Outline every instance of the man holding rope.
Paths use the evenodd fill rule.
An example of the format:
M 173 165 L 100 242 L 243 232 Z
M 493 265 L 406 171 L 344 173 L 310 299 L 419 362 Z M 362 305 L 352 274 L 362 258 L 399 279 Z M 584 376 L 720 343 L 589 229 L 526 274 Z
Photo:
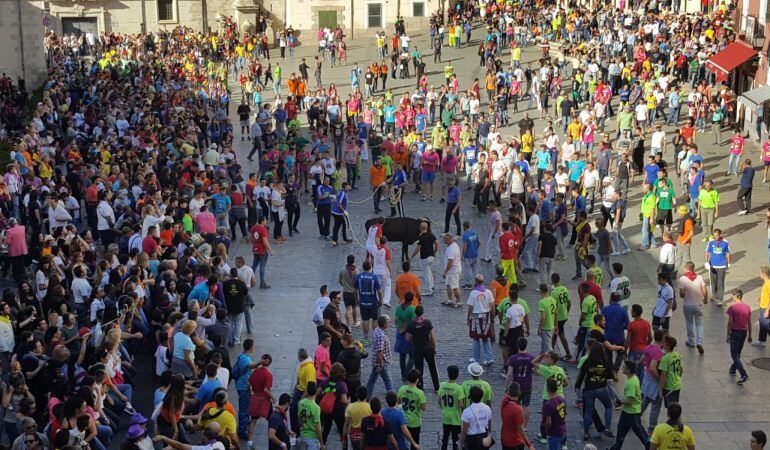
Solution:
M 342 182 L 342 188 L 337 193 L 334 200 L 331 213 L 334 221 L 332 241 L 333 247 L 338 245 L 339 230 L 342 228 L 342 234 L 344 242 L 349 243 L 353 241 L 348 238 L 347 230 L 348 214 L 347 208 L 348 202 L 348 194 L 350 187 L 349 182 Z
M 407 183 L 408 177 L 401 164 L 396 164 L 395 169 L 390 178 L 387 179 L 390 186 L 389 193 L 389 201 L 391 212 L 389 217 L 394 217 L 398 214 L 398 217 L 404 217 L 403 204 L 402 199 L 403 193 Z
M 385 189 L 385 184 L 387 177 L 387 169 L 382 164 L 379 158 L 374 161 L 374 163 L 370 169 L 370 183 L 373 193 L 374 209 L 376 214 L 381 212 L 379 204 L 382 198 L 382 194 Z

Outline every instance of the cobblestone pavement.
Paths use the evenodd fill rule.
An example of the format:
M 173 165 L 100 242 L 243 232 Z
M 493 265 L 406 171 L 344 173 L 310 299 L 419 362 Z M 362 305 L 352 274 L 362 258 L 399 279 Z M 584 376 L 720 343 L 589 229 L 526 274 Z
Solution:
M 365 241 L 364 220 L 374 216 L 372 203 L 368 200 L 350 207 L 352 227 L 357 241 L 334 248 L 327 242 L 319 240 L 312 206 L 304 201 L 298 235 L 275 247 L 276 253 L 268 263 L 268 281 L 274 288 L 254 291 L 257 303 L 252 312 L 257 325 L 255 354 L 270 353 L 274 356 L 275 393 L 288 392 L 293 388 L 297 348 L 304 347 L 312 351 L 316 344 L 316 330 L 310 319 L 319 285 L 326 284 L 335 290 L 337 273 L 343 267 L 348 254 L 355 254 L 360 266 L 365 251 L 360 244 Z M 736 386 L 733 377 L 728 376 L 729 350 L 724 338 L 726 317 L 721 308 L 711 304 L 704 308 L 705 356 L 683 345 L 685 335 L 681 307 L 672 320 L 672 333 L 681 343 L 684 366 L 682 398 L 684 421 L 695 431 L 698 448 L 715 449 L 748 448 L 749 430 L 770 428 L 770 406 L 762 392 L 770 378 L 767 373 L 752 366 L 749 361 L 770 353 L 747 345 L 743 358 L 752 379 L 744 386 Z M 723 229 L 733 251 L 733 266 L 727 277 L 727 289 L 742 287 L 750 304 L 756 309 L 760 284 L 758 267 L 767 262 L 763 219 L 770 197 L 758 176 L 755 184 L 754 201 L 756 214 L 737 216 L 737 178 L 724 176 L 726 149 L 716 150 L 708 134 L 701 134 L 699 141 L 706 161 L 705 168 L 709 177 L 714 177 L 723 202 L 717 225 Z M 438 288 L 435 296 L 425 299 L 426 316 L 435 323 L 438 341 L 437 363 L 440 377 L 444 380 L 446 365 L 455 364 L 461 367 L 461 381 L 467 378 L 465 368 L 472 349 L 465 325 L 465 311 L 441 307 L 444 297 L 438 262 L 434 268 Z M 624 264 L 633 292 L 631 302 L 643 304 L 648 320 L 656 295 L 655 272 L 657 260 L 657 251 L 635 252 L 616 259 Z M 354 61 L 364 68 L 375 54 L 372 36 L 357 36 L 349 45 L 347 65 L 331 69 L 325 62 L 323 83 L 334 82 L 344 97 L 349 91 L 348 74 Z M 474 78 L 483 78 L 474 43 L 478 43 L 482 30 L 476 29 L 471 46 L 460 49 L 444 49 L 444 58 L 452 60 L 463 88 L 468 88 Z M 423 417 L 421 441 L 425 449 L 440 448 L 441 421 L 437 404 L 428 392 L 429 406 Z M 406 215 L 426 217 L 443 224 L 444 207 L 436 201 L 422 203 L 414 193 L 405 195 Z M 498 434 L 500 425 L 497 409 L 503 390 L 504 379 L 499 375 L 501 364 L 499 348 L 495 345 L 496 362 L 483 376 L 494 388 L 494 429 Z M 629 196 L 629 214 L 625 234 L 633 249 L 640 243 L 640 227 L 636 219 L 641 190 L 636 185 Z M 488 231 L 488 218 L 478 218 L 467 196 L 463 200 L 461 219 L 470 221 L 484 244 Z M 578 409 L 570 407 L 568 413 L 569 448 L 583 448 Z M 573 299 L 577 298 L 576 283 L 570 280 L 575 262 L 571 259 L 556 263 L 555 270 L 562 275 Z M 298 48 L 294 62 L 280 61 L 285 75 L 295 72 L 302 56 L 312 60 L 315 48 L 310 45 Z M 431 84 L 443 83 L 442 64 L 434 64 L 431 54 L 425 57 Z M 415 88 L 416 79 L 387 80 L 396 95 Z M 528 287 L 520 294 L 536 309 L 535 278 L 527 274 Z M 235 134 L 247 173 L 257 170 L 257 165 L 244 160 L 250 145 Z M 370 195 L 365 176 L 360 189 L 351 193 L 351 201 L 362 201 Z M 231 257 L 251 254 L 248 244 L 241 239 L 235 243 Z M 698 235 L 693 246 L 693 258 L 702 273 L 703 253 L 696 250 L 703 235 Z M 400 273 L 400 246 L 393 246 L 394 278 Z M 265 426 L 263 422 L 257 429 L 260 436 L 254 441 L 257 448 L 265 448 Z M 568 325 L 568 335 L 576 333 L 577 308 L 573 308 Z M 413 43 L 422 50 L 428 48 L 425 34 L 413 38 Z M 522 57 L 526 61 L 535 61 L 537 49 L 529 46 Z M 481 264 L 481 271 L 489 281 L 492 277 L 492 264 Z M 533 400 L 532 424 L 539 420 L 539 401 Z M 624 448 L 641 448 L 635 437 L 629 435 Z M 543 381 L 536 376 L 533 392 L 540 393 Z M 759 162 L 756 142 L 747 153 Z M 332 431 L 329 448 L 339 448 L 339 442 Z M 565 367 L 573 383 L 577 375 L 575 368 Z M 539 349 L 539 339 L 530 338 L 530 348 Z M 594 443 L 601 448 L 610 444 L 607 438 Z M 567 393 L 570 406 L 575 396 L 570 388 Z M 521 118 L 519 112 L 511 117 L 513 125 Z M 504 136 L 515 131 L 512 126 L 503 129 Z M 545 125 L 542 120 L 536 120 L 537 131 Z M 396 357 L 390 374 L 398 372 Z M 362 371 L 365 377 L 370 369 L 367 361 Z M 383 387 L 379 382 L 376 394 L 382 394 Z M 537 425 L 529 425 L 531 438 Z M 532 327 L 536 330 L 537 319 L 533 318 Z M 353 333 L 361 337 L 360 328 Z M 506 51 L 502 60 L 509 60 Z M 383 309 L 392 316 L 393 310 Z M 272 100 L 272 92 L 265 99 Z

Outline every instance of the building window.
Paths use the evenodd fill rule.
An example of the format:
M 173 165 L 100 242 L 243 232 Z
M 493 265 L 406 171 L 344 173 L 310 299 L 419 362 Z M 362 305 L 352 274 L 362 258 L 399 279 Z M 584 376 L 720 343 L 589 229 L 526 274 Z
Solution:
M 175 21 L 175 0 L 157 0 L 158 21 Z
M 416 1 L 412 3 L 413 9 L 412 16 L 415 17 L 424 17 L 425 15 L 425 3 L 422 1 Z
M 368 28 L 382 28 L 382 3 L 368 3 L 367 6 L 367 24 Z

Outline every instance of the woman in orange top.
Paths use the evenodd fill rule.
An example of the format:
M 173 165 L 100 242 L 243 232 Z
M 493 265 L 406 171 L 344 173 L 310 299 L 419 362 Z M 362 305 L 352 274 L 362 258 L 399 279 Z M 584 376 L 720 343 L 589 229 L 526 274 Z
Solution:
M 498 265 L 496 268 L 496 278 L 492 281 L 490 285 L 490 289 L 493 293 L 494 303 L 497 307 L 504 299 L 508 297 L 509 288 L 511 283 L 507 276 L 503 275 L 504 271 L 502 267 Z

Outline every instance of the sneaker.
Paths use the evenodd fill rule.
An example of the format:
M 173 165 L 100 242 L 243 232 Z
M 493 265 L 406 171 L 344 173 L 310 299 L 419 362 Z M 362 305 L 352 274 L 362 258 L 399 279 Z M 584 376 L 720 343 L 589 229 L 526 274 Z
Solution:
M 586 442 L 590 440 L 590 434 L 588 433 L 584 433 L 583 440 Z M 546 443 L 547 441 L 546 439 L 546 442 L 541 441 L 541 442 Z
M 571 280 L 578 280 L 582 279 L 582 276 L 577 274 L 571 278 L 573 279 Z
M 752 342 L 751 344 L 753 347 L 762 348 L 766 347 L 766 343 L 761 341 L 754 341 L 756 342 Z
M 468 363 L 474 363 L 476 362 L 474 358 L 469 358 L 468 361 Z
M 611 255 L 612 256 L 620 256 L 621 254 L 620 252 L 614 251 L 616 252 L 612 252 Z
M 391 304 L 389 303 L 384 303 L 383 306 L 389 309 L 391 308 Z
M 356 327 L 356 328 L 361 326 L 361 322 L 359 319 L 358 321 L 354 322 L 353 326 Z
M 735 376 L 737 372 L 736 370 L 730 369 L 728 373 L 729 373 L 730 376 Z
M 129 415 L 131 415 L 136 414 L 136 410 L 133 407 L 130 402 L 127 402 L 125 408 L 125 412 Z
M 697 344 L 697 346 L 696 346 L 700 355 L 703 355 L 704 353 L 704 349 L 702 345 L 701 344 Z
M 694 348 L 695 346 L 696 345 L 689 342 L 686 342 L 685 344 L 687 347 Z
M 735 383 L 738 385 L 742 385 L 747 381 L 749 380 L 749 376 L 747 375 L 743 376 L 741 376 L 739 380 Z
M 546 437 L 538 433 L 536 437 L 536 438 L 539 442 L 544 444 L 548 443 L 548 441 Z
M 744 215 L 748 214 L 748 211 L 743 210 L 743 211 L 738 212 L 737 215 Z
M 709 238 L 708 237 L 704 237 L 703 239 L 702 237 L 702 242 L 706 243 L 709 242 Z
M 603 432 L 605 436 L 611 439 L 614 439 L 615 437 L 615 436 L 611 430 L 608 429 Z
M 368 346 L 369 344 L 369 340 L 368 338 L 364 338 L 363 341 L 364 346 Z
M 483 362 L 483 365 L 488 367 L 489 366 L 490 366 L 495 362 L 492 360 L 487 361 Z

